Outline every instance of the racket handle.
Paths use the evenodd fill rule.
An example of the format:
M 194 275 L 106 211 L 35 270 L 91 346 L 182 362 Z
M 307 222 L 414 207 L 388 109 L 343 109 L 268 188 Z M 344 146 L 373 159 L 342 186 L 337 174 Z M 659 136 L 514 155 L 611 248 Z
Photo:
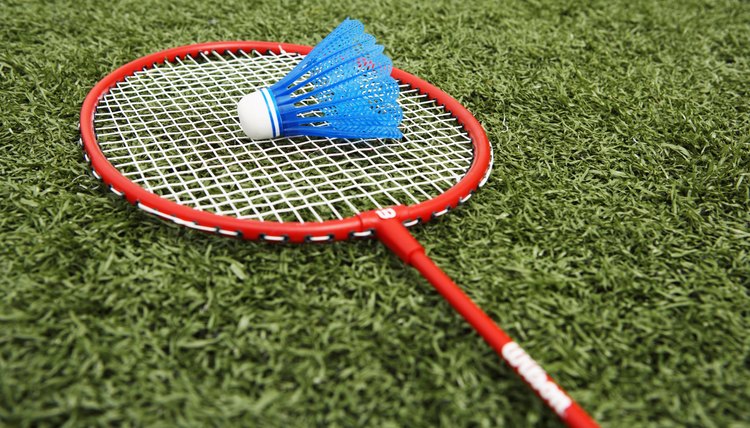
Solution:
M 397 219 L 380 221 L 376 228 L 378 238 L 405 262 L 418 270 L 452 306 L 484 339 L 497 353 L 519 376 L 564 422 L 570 428 L 593 428 L 599 426 L 549 375 L 482 310 L 426 255 L 424 249 Z

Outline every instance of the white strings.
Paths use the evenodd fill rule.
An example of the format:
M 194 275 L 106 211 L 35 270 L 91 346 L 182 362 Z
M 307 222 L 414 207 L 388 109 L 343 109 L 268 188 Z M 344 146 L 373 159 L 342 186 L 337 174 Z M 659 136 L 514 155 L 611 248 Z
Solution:
M 447 110 L 405 85 L 401 85 L 400 103 L 404 109 L 403 140 L 347 140 L 312 137 L 279 138 L 272 140 L 254 141 L 244 136 L 237 119 L 236 104 L 242 96 L 273 83 L 290 71 L 302 57 L 296 54 L 264 54 L 255 51 L 220 55 L 214 52 L 176 60 L 134 74 L 110 89 L 99 101 L 94 119 L 94 126 L 100 148 L 111 164 L 126 177 L 150 192 L 190 207 L 232 217 L 279 222 L 301 222 L 340 219 L 368 210 L 398 204 L 411 205 L 436 197 L 457 183 L 467 173 L 473 158 L 473 146 L 469 137 Z

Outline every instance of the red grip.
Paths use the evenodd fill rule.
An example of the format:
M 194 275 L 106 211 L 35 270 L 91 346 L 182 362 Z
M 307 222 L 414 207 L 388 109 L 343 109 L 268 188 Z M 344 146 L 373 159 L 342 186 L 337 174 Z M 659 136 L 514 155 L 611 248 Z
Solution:
M 546 372 L 487 315 L 426 255 L 423 248 L 401 223 L 397 217 L 386 219 L 372 222 L 380 240 L 403 260 L 417 269 L 451 305 L 466 320 L 521 378 L 570 428 L 597 428 L 597 424 L 562 388 L 558 386 Z

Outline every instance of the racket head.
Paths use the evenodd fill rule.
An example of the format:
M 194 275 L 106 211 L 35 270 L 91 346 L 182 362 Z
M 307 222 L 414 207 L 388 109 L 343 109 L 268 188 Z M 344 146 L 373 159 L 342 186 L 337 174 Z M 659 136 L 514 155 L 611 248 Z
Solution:
M 401 84 L 411 89 L 415 95 L 430 103 L 430 108 L 444 110 L 466 136 L 466 145 L 470 147 L 471 160 L 464 172 L 453 185 L 437 194 L 409 204 L 403 203 L 382 204 L 374 200 L 372 209 L 329 218 L 308 219 L 299 217 L 297 221 L 245 218 L 213 212 L 146 188 L 125 171 L 103 147 L 98 138 L 104 132 L 97 128 L 97 114 L 110 93 L 141 75 L 162 66 L 213 56 L 247 57 L 249 52 L 254 55 L 299 56 L 307 54 L 312 47 L 283 43 L 248 41 L 204 43 L 179 47 L 158 52 L 133 61 L 117 69 L 94 86 L 85 99 L 81 110 L 80 123 L 81 142 L 86 160 L 90 162 L 93 175 L 104 182 L 111 190 L 146 212 L 187 227 L 220 235 L 278 242 L 321 242 L 371 236 L 375 233 L 369 221 L 363 221 L 363 214 L 377 212 L 379 218 L 398 218 L 407 226 L 429 221 L 446 213 L 466 201 L 488 178 L 492 163 L 492 150 L 483 128 L 470 112 L 457 101 L 436 87 L 404 71 L 394 68 L 391 75 Z M 357 144 L 357 142 L 334 142 L 329 139 L 329 144 Z M 431 130 L 419 129 L 414 132 L 425 133 Z M 397 140 L 386 144 L 403 144 Z M 238 135 L 242 133 L 237 122 Z

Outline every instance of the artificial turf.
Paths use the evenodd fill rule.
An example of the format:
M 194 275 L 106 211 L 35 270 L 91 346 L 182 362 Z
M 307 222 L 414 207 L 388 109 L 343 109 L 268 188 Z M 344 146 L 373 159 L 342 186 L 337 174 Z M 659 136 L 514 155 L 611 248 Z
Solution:
M 108 192 L 90 174 L 77 145 L 78 109 L 89 88 L 117 66 L 154 51 L 195 42 L 242 39 L 314 44 L 347 15 L 362 20 L 386 47 L 396 65 L 440 87 L 466 105 L 486 128 L 497 159 L 488 185 L 466 205 L 437 222 L 413 230 L 433 258 L 604 426 L 750 426 L 750 3 L 737 1 L 586 2 L 302 1 L 1 1 L 0 15 L 0 426 L 156 425 L 335 426 L 559 426 L 559 422 L 418 275 L 374 241 L 288 246 L 231 240 L 179 228 L 149 217 Z

